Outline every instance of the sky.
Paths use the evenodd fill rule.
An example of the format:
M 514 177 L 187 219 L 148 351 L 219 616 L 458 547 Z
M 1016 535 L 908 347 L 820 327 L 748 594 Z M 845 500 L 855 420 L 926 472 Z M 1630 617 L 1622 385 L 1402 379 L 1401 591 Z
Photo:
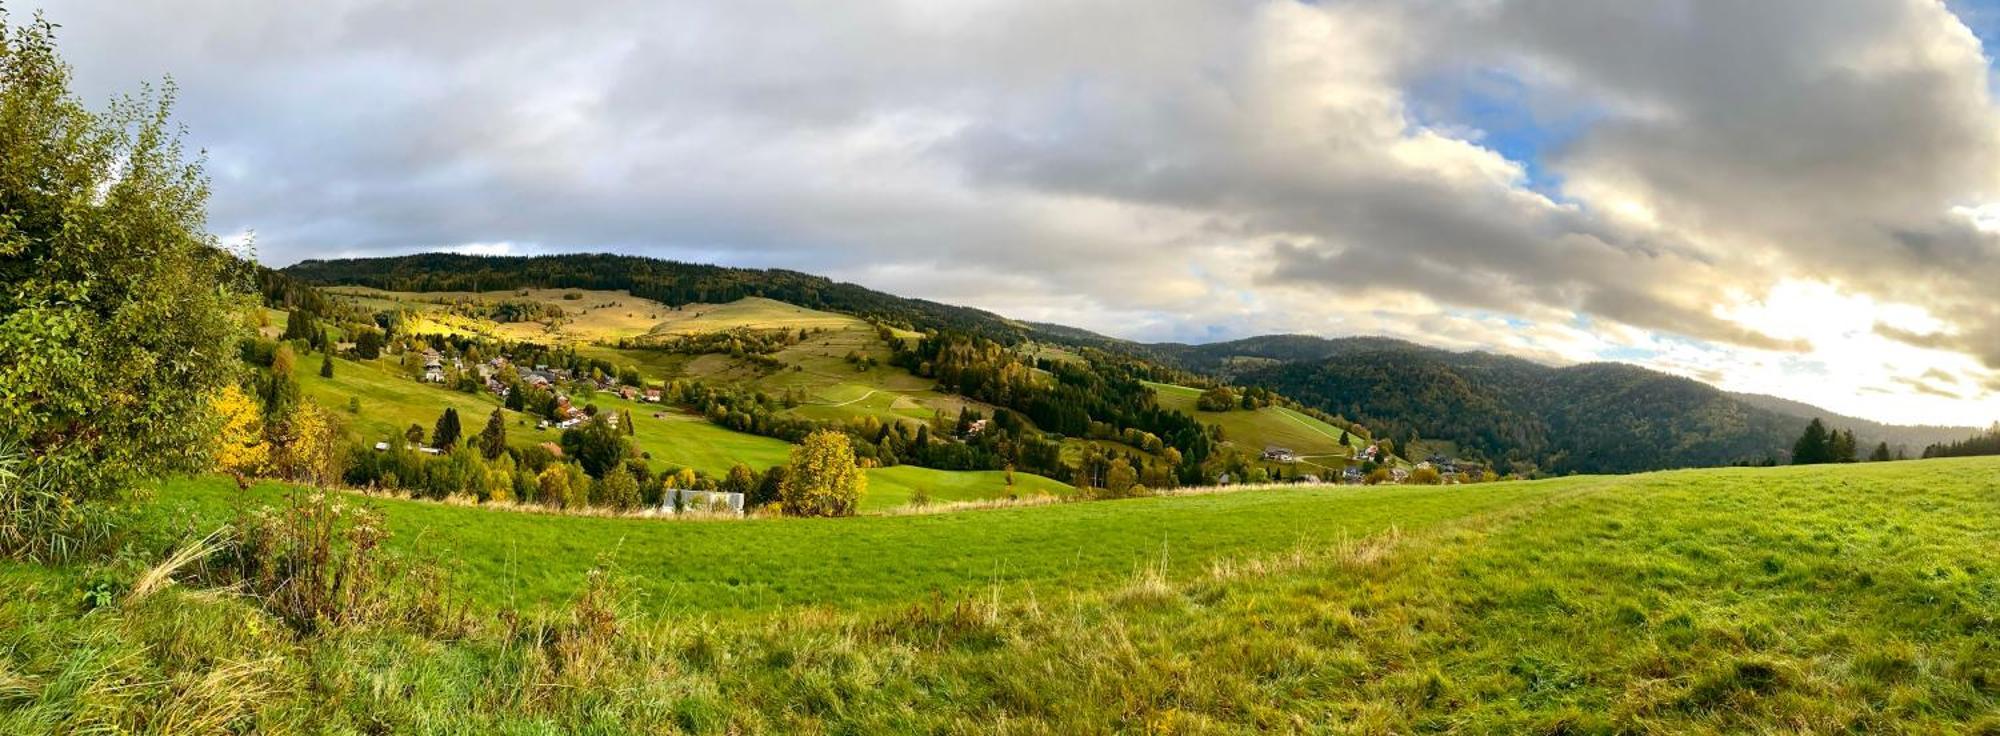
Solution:
M 1203 342 L 1270 333 L 1395 336 L 1445 348 L 1499 351 L 1558 365 L 1612 359 L 1883 421 L 1982 426 L 2000 419 L 2000 108 L 1988 42 L 2000 39 L 2000 8 L 1925 0 L 1532 0 L 1062 0 L 423 2 L 408 0 L 30 0 L 8 4 L 17 19 L 39 7 L 55 23 L 79 93 L 94 104 L 170 77 L 188 144 L 205 150 L 212 183 L 210 229 L 269 263 L 440 250 L 490 254 L 617 252 L 741 266 L 794 268 L 872 287 L 1140 340 Z

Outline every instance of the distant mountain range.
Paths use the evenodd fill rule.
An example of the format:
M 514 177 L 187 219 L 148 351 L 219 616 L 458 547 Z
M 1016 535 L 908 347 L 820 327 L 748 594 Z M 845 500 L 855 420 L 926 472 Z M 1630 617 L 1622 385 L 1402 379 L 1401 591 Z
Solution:
M 1864 453 L 1881 441 L 1914 457 L 1929 443 L 1967 438 L 1978 430 L 1970 427 L 1898 426 L 1845 416 L 1808 404 L 1769 396 L 1725 392 L 1703 383 L 1626 364 L 1595 363 L 1558 367 L 1482 352 L 1452 352 L 1379 336 L 1331 339 L 1302 335 L 1272 335 L 1204 345 L 1154 344 L 1143 349 L 1183 368 L 1271 389 L 1300 402 L 1358 421 L 1391 438 L 1418 437 L 1454 442 L 1460 452 L 1543 472 L 1617 472 L 1786 460 L 1793 442 L 1812 418 L 1855 433 Z
M 1729 393 L 1700 382 L 1624 364 L 1598 363 L 1559 367 L 1483 352 L 1452 352 L 1385 337 L 1324 338 L 1304 335 L 1269 335 L 1211 344 L 1135 343 L 1061 325 L 1017 321 L 978 309 L 900 297 L 795 271 L 732 268 L 628 256 L 590 254 L 512 257 L 424 254 L 405 257 L 302 262 L 282 270 L 284 276 L 311 284 L 352 284 L 402 291 L 490 290 L 529 287 L 619 289 L 671 304 L 727 301 L 754 295 L 920 329 L 946 329 L 1009 343 L 1034 340 L 1113 351 L 1175 369 L 1243 385 L 1265 387 L 1306 405 L 1344 416 L 1400 443 L 1413 436 L 1461 455 L 1529 473 L 1618 472 L 1786 460 L 1793 442 L 1812 417 L 1854 432 L 1864 451 L 1882 441 L 1915 457 L 1928 444 L 1971 437 L 1976 428 L 1889 425 L 1841 415 L 1808 404 L 1767 396 Z M 266 290 L 285 287 L 279 279 L 266 281 Z

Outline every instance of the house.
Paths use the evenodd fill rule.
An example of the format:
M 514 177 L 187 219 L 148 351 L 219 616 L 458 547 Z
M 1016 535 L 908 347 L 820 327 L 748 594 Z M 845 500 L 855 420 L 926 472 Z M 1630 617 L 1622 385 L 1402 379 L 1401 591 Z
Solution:
M 638 395 L 638 389 L 628 386 L 623 386 L 618 389 L 619 396 L 626 400 L 635 400 Z
M 1402 483 L 1407 481 L 1410 475 L 1408 470 L 1401 468 L 1395 468 L 1390 471 L 1391 479 L 1397 483 Z
M 1263 449 L 1262 459 L 1268 461 L 1272 461 L 1284 463 L 1291 463 L 1296 462 L 1297 457 L 1291 449 L 1277 446 L 1268 446 Z
M 374 450 L 379 452 L 388 450 L 390 446 L 388 442 L 377 442 L 374 446 Z
M 1353 484 L 1361 483 L 1364 479 L 1365 475 L 1359 467 L 1351 466 L 1345 469 L 1342 474 L 1342 481 L 1346 483 Z
M 660 389 L 653 388 L 645 389 L 644 396 L 644 401 L 651 403 L 659 403 L 662 399 L 662 393 Z
M 969 424 L 966 434 L 967 437 L 977 436 L 983 434 L 990 425 L 990 420 L 984 418 L 973 421 Z
M 426 366 L 422 381 L 433 383 L 443 383 L 445 380 L 445 376 L 440 366 Z
M 738 515 L 744 514 L 745 496 L 741 493 L 676 489 L 665 489 L 660 510 L 665 513 L 677 513 L 695 511 L 718 512 L 732 512 Z

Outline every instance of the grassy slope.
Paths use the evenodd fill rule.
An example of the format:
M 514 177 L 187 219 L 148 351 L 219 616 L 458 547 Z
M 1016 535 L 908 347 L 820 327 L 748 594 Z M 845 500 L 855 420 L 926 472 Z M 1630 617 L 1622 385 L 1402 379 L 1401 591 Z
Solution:
M 1503 484 L 1479 489 L 1259 494 L 1104 503 L 939 517 L 758 524 L 663 525 L 659 540 L 623 534 L 621 522 L 523 517 L 518 527 L 451 530 L 440 507 L 393 511 L 402 534 L 424 523 L 433 539 L 523 535 L 517 564 L 579 569 L 597 537 L 619 537 L 655 615 L 677 600 L 741 604 L 743 585 L 786 578 L 791 600 L 908 601 L 907 607 L 850 609 L 761 618 L 667 614 L 657 625 L 632 618 L 593 660 L 486 633 L 442 640 L 370 627 L 325 640 L 292 642 L 240 598 L 168 592 L 147 603 L 78 616 L 70 572 L 0 563 L 0 733 L 167 729 L 198 715 L 248 731 L 936 732 L 1723 733 L 2000 733 L 2000 586 L 2000 458 L 1816 468 L 1734 469 Z M 1193 540 L 1173 547 L 1173 571 L 1162 579 L 1128 572 L 1154 555 L 1162 527 L 1182 522 L 1187 535 L 1226 535 L 1200 554 Z M 1093 573 L 1027 590 L 984 586 L 994 571 L 1077 570 Z M 1400 532 L 1337 543 L 1334 529 L 1363 533 L 1402 518 Z M 924 602 L 936 574 L 952 582 L 944 601 Z M 739 578 L 677 585 L 656 575 Z M 727 537 L 734 546 L 719 556 L 711 540 Z
M 429 432 L 447 405 L 458 409 L 465 434 L 476 434 L 499 403 L 491 394 L 467 394 L 413 381 L 388 362 L 337 360 L 333 379 L 318 376 L 319 356 L 311 355 L 298 360 L 293 373 L 306 396 L 334 410 L 348 423 L 352 437 L 367 444 L 398 434 L 414 422 Z M 604 410 L 630 411 L 635 423 L 634 445 L 651 456 L 650 464 L 657 470 L 673 467 L 692 467 L 719 478 L 738 462 L 760 471 L 788 460 L 790 445 L 782 440 L 732 431 L 676 409 L 620 399 L 611 393 L 599 393 L 589 400 Z M 1003 497 L 1009 493 L 1002 472 L 951 472 L 912 467 L 870 469 L 869 474 L 874 492 L 864 500 L 863 511 L 876 511 L 904 505 L 916 489 L 923 488 L 937 501 L 961 501 Z M 559 440 L 559 431 L 534 429 L 535 417 L 502 409 L 509 422 L 509 443 L 518 446 Z M 1072 490 L 1065 484 L 1024 473 L 1017 473 L 1014 495 L 1065 494 Z M 357 415 L 345 411 L 349 398 L 359 398 L 362 409 Z
M 1301 413 L 1282 407 L 1268 407 L 1252 411 L 1235 410 L 1224 412 L 1201 411 L 1195 407 L 1201 391 L 1195 388 L 1159 383 L 1147 383 L 1156 390 L 1160 406 L 1182 411 L 1205 423 L 1220 426 L 1227 441 L 1254 457 L 1268 445 L 1290 448 L 1301 456 L 1303 465 L 1339 468 L 1343 466 L 1338 457 L 1351 454 L 1352 449 L 1367 444 L 1361 437 L 1350 435 L 1349 445 L 1344 449 L 1339 443 L 1340 429 Z
M 1303 489 L 1088 503 L 964 513 L 827 520 L 778 519 L 687 523 L 660 520 L 549 516 L 386 499 L 365 500 L 388 513 L 399 544 L 464 564 L 466 584 L 487 603 L 557 599 L 570 595 L 586 569 L 606 554 L 644 581 L 641 588 L 661 611 L 757 608 L 799 603 L 849 604 L 906 601 L 938 592 L 958 593 L 1002 582 L 1036 583 L 1056 587 L 1121 580 L 1164 554 L 1175 571 L 1192 570 L 1216 555 L 1275 551 L 1299 543 L 1377 532 L 1392 525 L 1415 527 L 1544 495 L 1550 485 L 1495 484 L 1475 488 Z M 223 478 L 169 482 L 160 493 L 160 508 L 221 520 L 238 490 Z M 908 479 L 906 468 L 872 472 L 871 493 L 888 492 L 882 478 Z M 275 500 L 281 487 L 267 483 L 255 492 Z M 972 475 L 909 469 L 945 477 Z

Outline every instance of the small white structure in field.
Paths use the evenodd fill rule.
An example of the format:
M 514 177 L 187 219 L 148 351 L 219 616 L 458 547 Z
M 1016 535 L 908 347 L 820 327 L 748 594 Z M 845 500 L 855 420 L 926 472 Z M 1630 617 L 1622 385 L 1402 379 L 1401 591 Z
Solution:
M 740 515 L 744 512 L 745 496 L 741 493 L 676 489 L 666 489 L 663 495 L 661 511 L 665 513 L 677 513 L 689 511 L 730 512 Z
M 387 451 L 390 445 L 386 442 L 378 442 L 374 444 L 374 449 L 379 452 L 382 451 Z

